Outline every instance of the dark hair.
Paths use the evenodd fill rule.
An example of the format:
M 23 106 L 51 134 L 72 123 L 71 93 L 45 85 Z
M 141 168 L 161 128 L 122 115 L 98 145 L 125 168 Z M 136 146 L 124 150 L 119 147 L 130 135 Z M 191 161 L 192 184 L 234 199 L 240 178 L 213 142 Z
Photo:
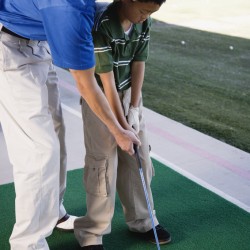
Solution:
M 165 1 L 166 3 L 166 0 L 136 0 L 139 2 L 151 2 L 157 4 L 161 6 Z
M 150 3 L 154 3 L 159 5 L 160 6 L 165 2 L 167 1 L 165 0 L 132 0 L 130 1 L 135 1 L 147 3 L 149 2 Z M 120 0 L 113 0 L 113 2 L 120 2 Z

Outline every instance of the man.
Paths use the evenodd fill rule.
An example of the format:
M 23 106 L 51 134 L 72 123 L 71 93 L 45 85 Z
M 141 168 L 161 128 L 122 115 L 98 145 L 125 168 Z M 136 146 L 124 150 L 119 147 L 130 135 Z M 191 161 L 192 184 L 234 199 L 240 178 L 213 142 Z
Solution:
M 63 68 L 69 68 L 75 80 L 80 93 L 97 116 L 106 124 L 119 146 L 129 154 L 133 154 L 133 143 L 139 144 L 139 141 L 133 133 L 122 128 L 111 111 L 109 105 L 94 78 L 94 68 L 95 64 L 91 32 L 95 10 L 95 2 L 91 0 L 60 0 L 56 1 L 44 0 L 0 0 L 0 21 L 2 25 L 0 35 L 0 118 L 7 146 L 8 152 L 13 169 L 16 197 L 15 203 L 16 215 L 16 222 L 10 240 L 11 250 L 27 250 L 34 249 L 49 250 L 45 237 L 49 236 L 56 224 L 65 221 L 72 225 L 62 204 L 66 181 L 66 155 L 64 141 L 64 127 L 57 85 L 57 78 L 53 64 Z
M 149 152 L 149 147 L 145 125 L 141 92 L 144 78 L 145 64 L 148 54 L 151 24 L 150 14 L 157 11 L 165 0 L 116 0 L 107 7 L 101 5 L 97 12 L 93 32 L 96 60 L 96 77 L 115 115 L 123 128 L 135 130 L 141 142 L 139 150 L 142 161 L 142 165 L 151 206 L 154 210 L 153 197 L 150 186 L 154 171 Z M 82 99 L 82 114 L 84 125 L 84 141 L 86 150 L 84 178 L 87 200 L 87 211 L 86 215 L 75 220 L 75 235 L 83 249 L 90 250 L 99 250 L 104 249 L 102 242 L 103 236 L 111 232 L 111 223 L 114 212 L 116 189 L 122 204 L 126 222 L 130 231 L 138 233 L 151 243 L 156 243 L 141 181 L 135 157 L 125 154 L 120 150 L 105 125 L 90 109 L 86 101 Z M 160 225 L 154 211 L 153 217 L 160 244 L 168 244 L 171 240 L 171 234 Z

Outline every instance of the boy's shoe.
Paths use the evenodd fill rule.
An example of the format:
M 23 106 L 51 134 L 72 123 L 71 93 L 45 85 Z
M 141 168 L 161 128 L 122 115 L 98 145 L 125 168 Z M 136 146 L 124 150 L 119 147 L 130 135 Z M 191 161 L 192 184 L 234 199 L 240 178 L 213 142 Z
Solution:
M 160 225 L 157 225 L 155 228 L 156 230 L 159 242 L 159 244 L 166 244 L 170 242 L 171 242 L 171 237 L 169 232 Z M 144 238 L 148 241 L 152 243 L 156 244 L 156 242 L 153 229 L 152 229 L 144 233 L 143 234 Z
M 56 225 L 56 228 L 63 231 L 67 231 L 71 232 L 74 231 L 74 222 L 77 217 L 75 216 L 70 215 L 66 214 L 64 217 L 59 220 L 58 221 Z
M 88 245 L 90 246 L 86 246 L 82 247 L 82 249 L 89 250 L 104 250 L 104 249 L 103 245 Z

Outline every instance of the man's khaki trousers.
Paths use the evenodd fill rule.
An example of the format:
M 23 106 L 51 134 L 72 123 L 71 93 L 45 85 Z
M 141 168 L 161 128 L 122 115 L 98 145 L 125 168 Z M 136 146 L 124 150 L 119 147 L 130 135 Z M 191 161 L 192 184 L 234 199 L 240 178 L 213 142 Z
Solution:
M 57 84 L 58 80 L 51 59 L 47 43 L 43 41 L 32 41 L 20 39 L 0 31 L 0 120 L 7 146 L 9 157 L 13 167 L 14 182 L 16 195 L 15 204 L 16 222 L 10 240 L 11 250 L 25 250 L 38 249 L 45 250 L 49 249 L 45 237 L 50 235 L 58 219 L 64 216 L 66 212 L 62 204 L 63 195 L 65 191 L 66 183 L 66 151 L 64 141 L 64 134 L 65 132 L 61 109 Z

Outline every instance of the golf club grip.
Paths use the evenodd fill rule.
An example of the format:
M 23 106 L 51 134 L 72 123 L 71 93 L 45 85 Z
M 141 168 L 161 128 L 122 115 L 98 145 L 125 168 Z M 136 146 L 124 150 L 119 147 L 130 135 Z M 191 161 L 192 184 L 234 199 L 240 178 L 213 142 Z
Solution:
M 133 144 L 133 148 L 135 152 L 135 154 L 138 153 L 138 149 L 136 144 Z

